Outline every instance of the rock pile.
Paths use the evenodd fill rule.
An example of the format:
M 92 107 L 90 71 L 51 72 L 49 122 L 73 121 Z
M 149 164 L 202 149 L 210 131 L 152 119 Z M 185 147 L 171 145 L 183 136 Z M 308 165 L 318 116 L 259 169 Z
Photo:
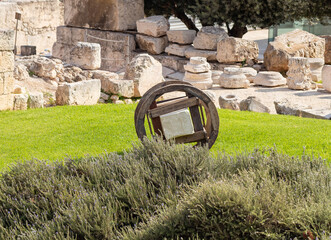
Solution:
M 166 35 L 170 27 L 170 25 L 168 21 L 165 17 L 161 16 L 149 16 L 151 17 L 144 18 L 137 21 L 137 30 L 139 34 L 136 35 L 137 42 L 140 49 L 145 50 L 150 54 L 160 54 L 164 51 L 168 44 L 168 38 Z
M 303 90 L 308 90 L 312 88 L 314 88 L 315 84 L 312 84 L 312 75 L 310 70 L 310 66 L 307 58 L 299 57 L 294 57 L 289 59 L 288 66 L 289 70 L 287 72 L 287 84 L 290 89 Z
M 199 57 L 192 57 L 187 65 L 184 66 L 185 71 L 184 81 L 191 83 L 194 87 L 204 90 L 211 88 L 213 83 L 212 78 L 212 73 L 210 69 L 210 66 L 206 59 L 207 58 Z
M 222 75 L 221 73 L 219 85 L 224 88 L 234 88 L 232 89 L 241 88 L 247 88 L 250 86 L 250 82 L 249 81 L 243 72 L 241 68 L 240 68 L 226 67 L 228 68 L 224 68 L 224 72 Z
M 170 30 L 172 31 L 167 31 L 168 40 L 172 43 L 165 49 L 165 52 L 169 54 L 178 56 L 185 57 L 185 53 L 187 49 L 191 48 L 191 45 L 196 35 L 196 31 L 194 30 Z

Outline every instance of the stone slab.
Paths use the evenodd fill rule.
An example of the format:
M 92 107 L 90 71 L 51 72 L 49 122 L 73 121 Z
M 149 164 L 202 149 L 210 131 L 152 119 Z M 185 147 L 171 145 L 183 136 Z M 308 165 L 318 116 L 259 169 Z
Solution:
M 156 37 L 160 37 L 166 35 L 168 30 L 170 29 L 170 25 L 168 21 L 164 16 L 158 15 L 156 16 L 152 16 L 145 18 L 139 19 L 136 24 L 137 24 L 137 29 L 138 33 L 141 33 L 150 36 Z
M 158 38 L 144 35 L 138 34 L 136 36 L 137 43 L 140 49 L 145 50 L 150 54 L 158 54 L 163 53 L 168 45 L 168 40 L 167 36 L 159 37 Z
M 187 49 L 186 49 L 185 53 L 185 57 L 187 58 L 196 57 L 203 57 L 207 59 L 209 61 L 216 61 L 217 59 L 216 60 L 217 51 L 207 50 L 202 50 L 193 48 L 195 47 L 191 47 Z
M 169 54 L 183 57 L 185 56 L 185 52 L 189 47 L 190 49 L 191 45 L 184 45 L 174 44 L 170 44 L 167 48 L 166 46 L 165 52 Z
M 196 31 L 194 30 L 169 30 L 171 31 L 167 31 L 167 35 L 170 42 L 181 44 L 192 44 L 196 36 Z
M 64 19 L 65 25 L 69 26 L 89 28 L 105 30 L 121 31 L 126 30 L 132 29 L 136 29 L 136 21 L 144 17 L 144 1 L 142 0 L 70 0 L 64 0 Z

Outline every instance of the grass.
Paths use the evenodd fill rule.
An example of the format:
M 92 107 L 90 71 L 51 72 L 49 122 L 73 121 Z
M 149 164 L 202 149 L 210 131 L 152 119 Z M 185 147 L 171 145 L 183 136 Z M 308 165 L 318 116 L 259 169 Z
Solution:
M 74 157 L 82 157 L 86 155 L 97 155 L 105 152 L 120 152 L 132 148 L 132 142 L 138 141 L 135 131 L 133 118 L 136 105 L 108 105 L 82 106 L 69 106 L 11 112 L 0 112 L 0 169 L 6 168 L 11 163 L 17 160 L 28 160 L 33 158 L 54 160 L 63 158 L 67 156 Z M 212 149 L 213 154 L 223 150 L 229 153 L 250 151 L 257 147 L 276 147 L 278 151 L 290 155 L 302 155 L 304 150 L 306 154 L 313 154 L 329 160 L 331 159 L 331 121 L 301 118 L 289 116 L 273 115 L 248 112 L 238 112 L 227 110 L 219 110 L 220 122 L 220 130 L 218 138 Z

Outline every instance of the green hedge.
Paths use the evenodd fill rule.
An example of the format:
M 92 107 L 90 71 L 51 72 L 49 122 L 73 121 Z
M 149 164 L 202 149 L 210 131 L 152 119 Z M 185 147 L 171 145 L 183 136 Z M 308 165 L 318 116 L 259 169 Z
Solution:
M 258 150 L 233 156 L 221 154 L 217 157 L 212 157 L 207 149 L 201 148 L 195 150 L 188 146 L 167 144 L 161 141 L 147 140 L 121 155 L 111 153 L 96 157 L 73 159 L 51 163 L 37 160 L 14 165 L 0 177 L 0 239 L 163 239 L 287 239 L 291 238 L 306 239 L 310 237 L 322 239 L 330 237 L 331 201 L 331 170 L 325 161 L 304 156 L 299 159 L 282 155 L 273 150 Z

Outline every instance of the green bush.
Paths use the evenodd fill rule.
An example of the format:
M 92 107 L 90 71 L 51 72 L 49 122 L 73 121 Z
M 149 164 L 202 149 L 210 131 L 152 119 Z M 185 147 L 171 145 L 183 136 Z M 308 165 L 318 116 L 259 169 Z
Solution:
M 121 155 L 110 153 L 103 156 L 68 160 L 50 163 L 37 160 L 13 165 L 10 171 L 4 172 L 0 178 L 0 239 L 163 239 L 287 239 L 291 238 L 306 239 L 313 236 L 322 239 L 330 235 L 331 203 L 331 171 L 326 162 L 305 156 L 300 159 L 293 158 L 282 155 L 273 150 L 260 150 L 235 156 L 221 154 L 217 157 L 212 157 L 206 148 L 193 149 L 189 146 L 167 144 L 162 141 L 145 140 L 142 144 L 135 145 L 132 150 Z

